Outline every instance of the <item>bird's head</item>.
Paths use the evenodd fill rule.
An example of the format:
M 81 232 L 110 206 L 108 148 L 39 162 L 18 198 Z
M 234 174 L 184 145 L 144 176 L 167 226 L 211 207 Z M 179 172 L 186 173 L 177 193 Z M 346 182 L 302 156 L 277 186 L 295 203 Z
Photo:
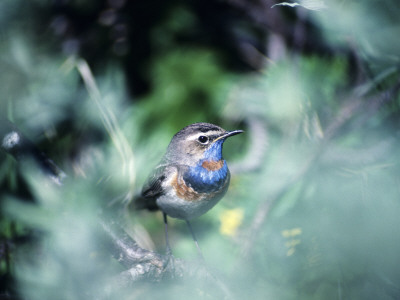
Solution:
M 241 130 L 227 131 L 216 125 L 208 123 L 196 123 L 188 126 L 179 131 L 172 139 L 167 149 L 166 158 L 170 161 L 178 163 L 179 162 L 191 166 L 195 166 L 201 161 L 207 161 L 216 162 L 222 160 L 222 147 L 225 140 L 229 137 L 244 132 Z

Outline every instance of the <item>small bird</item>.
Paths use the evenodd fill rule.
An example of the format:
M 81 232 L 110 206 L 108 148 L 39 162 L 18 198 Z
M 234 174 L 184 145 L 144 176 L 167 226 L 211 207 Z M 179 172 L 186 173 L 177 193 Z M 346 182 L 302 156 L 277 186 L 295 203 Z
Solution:
M 164 218 L 167 250 L 168 255 L 172 254 L 168 239 L 168 233 L 167 216 L 185 220 L 188 226 L 201 258 L 201 251 L 191 226 L 190 220 L 202 215 L 212 208 L 225 194 L 228 188 L 230 180 L 230 173 L 226 162 L 222 156 L 223 143 L 227 138 L 243 132 L 242 130 L 227 131 L 216 125 L 208 123 L 194 123 L 184 128 L 174 135 L 160 163 L 153 171 L 144 185 L 141 194 L 133 200 L 133 204 L 136 209 L 161 210 Z

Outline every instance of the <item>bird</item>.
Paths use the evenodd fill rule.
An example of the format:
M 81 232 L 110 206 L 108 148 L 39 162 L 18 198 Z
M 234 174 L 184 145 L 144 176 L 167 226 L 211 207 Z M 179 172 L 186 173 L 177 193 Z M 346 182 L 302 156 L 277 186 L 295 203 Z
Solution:
M 168 256 L 173 254 L 168 239 L 168 227 L 167 216 L 186 221 L 198 251 L 200 257 L 204 258 L 191 225 L 189 221 L 204 214 L 217 204 L 226 193 L 230 182 L 230 174 L 227 164 L 222 155 L 223 144 L 227 138 L 245 132 L 241 130 L 227 131 L 216 125 L 209 123 L 194 123 L 183 128 L 173 136 L 161 161 L 154 169 L 143 186 L 141 193 L 134 198 L 133 205 L 135 209 L 146 209 L 152 211 L 160 210 L 163 214 L 165 229 L 165 236 Z

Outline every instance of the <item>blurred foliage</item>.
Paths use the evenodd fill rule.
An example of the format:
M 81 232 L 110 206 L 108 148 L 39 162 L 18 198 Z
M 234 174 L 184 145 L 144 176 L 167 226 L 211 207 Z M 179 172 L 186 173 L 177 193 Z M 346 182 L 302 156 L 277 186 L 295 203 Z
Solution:
M 41 1 L 3 0 L 0 4 L 0 117 L 9 119 L 69 175 L 62 188 L 56 188 L 34 168 L 20 165 L 4 153 L 0 152 L 0 299 L 78 299 L 199 298 L 222 299 L 221 295 L 200 282 L 181 279 L 157 284 L 141 282 L 121 290 L 113 278 L 123 270 L 102 245 L 97 222 L 99 213 L 116 217 L 143 247 L 164 252 L 163 217 L 149 212 L 120 212 L 121 204 L 139 190 L 150 170 L 157 164 L 173 134 L 188 124 L 201 121 L 216 123 L 227 129 L 244 129 L 247 133 L 225 143 L 224 154 L 233 173 L 229 194 L 212 210 L 192 223 L 210 269 L 222 279 L 237 298 L 272 299 L 398 299 L 400 295 L 400 271 L 396 263 L 400 249 L 399 128 L 400 103 L 398 18 L 400 7 L 396 0 L 372 1 L 300 1 L 301 6 L 275 6 L 273 1 L 122 1 Z M 184 221 L 170 220 L 171 243 L 175 256 L 195 261 L 196 249 Z

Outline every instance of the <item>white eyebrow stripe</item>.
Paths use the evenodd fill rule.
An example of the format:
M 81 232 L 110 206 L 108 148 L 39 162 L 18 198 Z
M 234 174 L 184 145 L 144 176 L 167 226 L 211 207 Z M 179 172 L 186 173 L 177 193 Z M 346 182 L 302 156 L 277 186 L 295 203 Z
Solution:
M 201 132 L 194 134 L 188 137 L 187 140 L 194 140 L 199 139 L 197 138 L 203 135 L 208 137 L 214 135 L 218 135 L 222 133 L 219 131 L 209 131 L 205 133 Z

